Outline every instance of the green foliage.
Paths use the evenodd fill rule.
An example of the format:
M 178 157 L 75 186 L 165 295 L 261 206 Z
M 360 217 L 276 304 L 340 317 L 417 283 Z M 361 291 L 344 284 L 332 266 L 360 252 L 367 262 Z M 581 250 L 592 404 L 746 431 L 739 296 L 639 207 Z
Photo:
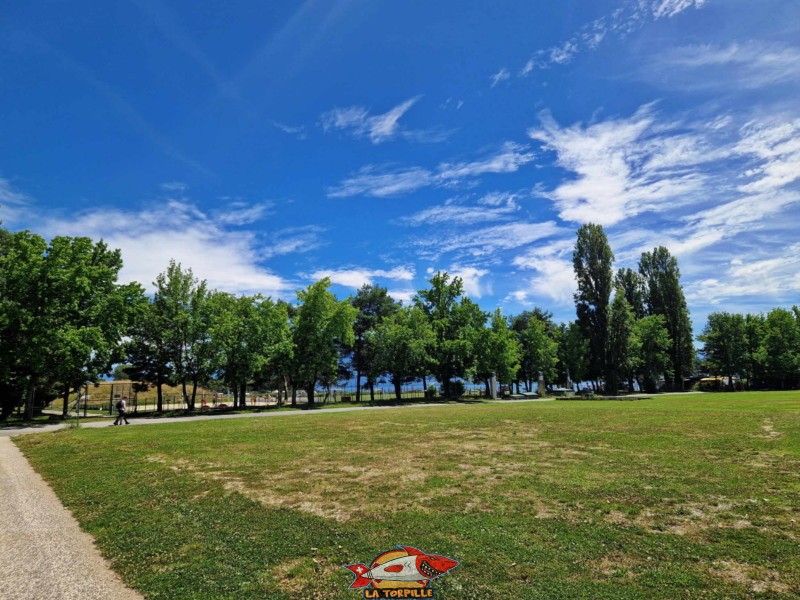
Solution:
M 559 376 L 565 385 L 569 385 L 573 382 L 579 382 L 585 379 L 587 375 L 589 346 L 588 341 L 584 338 L 579 325 L 573 321 L 568 324 L 562 324 L 559 328 L 558 342 Z
M 609 312 L 609 328 L 607 354 L 607 366 L 608 370 L 606 392 L 615 395 L 625 377 L 631 376 L 635 365 L 636 349 L 636 340 L 633 334 L 634 322 L 635 318 L 632 310 L 627 301 L 622 287 L 618 286 Z
M 443 387 L 444 397 L 452 397 L 451 381 L 455 378 L 470 379 L 474 371 L 476 358 L 475 345 L 486 320 L 486 314 L 472 301 L 464 296 L 461 278 L 455 277 L 451 280 L 447 273 L 439 272 L 429 281 L 431 288 L 419 291 L 414 300 L 416 306 L 421 309 L 428 318 L 436 340 L 431 353 L 433 360 L 432 372 Z
M 387 317 L 373 329 L 367 332 L 367 345 L 372 370 L 369 374 L 370 379 L 374 381 L 381 375 L 385 373 L 390 375 L 394 385 L 397 400 L 401 400 L 401 386 L 425 375 L 431 366 L 431 351 L 436 342 L 434 333 L 424 312 L 417 307 L 402 307 L 392 315 Z
M 337 380 L 340 352 L 343 346 L 351 346 L 355 340 L 353 326 L 358 313 L 357 309 L 348 302 L 339 302 L 328 289 L 331 284 L 329 279 L 325 278 L 297 293 L 299 304 L 296 315 L 292 322 L 293 356 L 294 382 L 306 390 L 309 404 L 313 404 L 315 387 L 318 382 L 328 386 Z
M 376 370 L 373 364 L 373 357 L 370 352 L 371 348 L 367 343 L 367 339 L 372 331 L 381 324 L 383 320 L 397 313 L 401 304 L 390 297 L 386 288 L 375 285 L 364 285 L 350 301 L 353 306 L 358 310 L 354 324 L 354 335 L 355 339 L 352 350 L 352 365 L 355 370 L 358 383 L 358 392 L 360 396 L 361 375 L 367 375 L 369 385 L 375 383 L 374 374 Z
M 583 334 L 589 343 L 589 362 L 588 377 L 593 378 L 606 376 L 608 371 L 606 351 L 608 343 L 608 309 L 613 283 L 612 265 L 614 257 L 602 226 L 594 224 L 585 224 L 578 230 L 576 244 L 573 254 L 573 262 L 578 288 L 574 297 L 576 306 L 577 320 Z
M 743 315 L 724 312 L 717 312 L 709 315 L 707 323 L 698 339 L 704 343 L 703 351 L 707 368 L 715 375 L 722 375 L 727 376 L 732 390 L 733 383 L 732 379 L 734 374 L 742 374 L 746 369 L 748 356 L 747 345 L 747 325 Z
M 635 318 L 640 319 L 644 317 L 646 313 L 645 308 L 645 293 L 646 295 L 645 283 L 641 275 L 637 272 L 629 268 L 621 269 L 617 271 L 615 281 L 617 286 L 621 288 L 626 300 L 630 306 Z
M 491 316 L 490 327 L 481 329 L 475 348 L 476 358 L 476 379 L 485 383 L 488 387 L 492 374 L 496 374 L 497 382 L 508 383 L 515 381 L 520 367 L 521 351 L 521 346 L 514 331 L 509 328 L 508 320 L 502 315 L 500 309 L 496 309 Z
M 633 326 L 633 336 L 635 340 L 637 354 L 635 364 L 636 371 L 641 377 L 644 390 L 648 393 L 655 393 L 658 389 L 659 375 L 669 372 L 670 364 L 669 351 L 671 347 L 671 341 L 662 315 L 650 315 L 637 320 Z
M 670 351 L 672 387 L 682 391 L 684 377 L 693 371 L 695 353 L 693 343 L 692 327 L 681 283 L 677 261 L 664 246 L 642 254 L 639 263 L 639 272 L 645 283 L 646 288 L 645 299 L 647 314 L 663 316 L 672 344 Z
M 784 389 L 797 385 L 800 374 L 800 327 L 796 318 L 797 312 L 777 308 L 768 312 L 764 325 L 764 333 L 761 354 L 766 379 L 772 386 Z
M 42 400 L 49 401 L 56 395 L 67 397 L 71 391 L 109 371 L 118 358 L 119 342 L 124 333 L 132 305 L 142 292 L 137 284 L 119 286 L 116 281 L 122 265 L 119 250 L 109 250 L 105 243 L 82 237 L 56 237 L 48 244 L 40 236 L 24 231 L 0 235 L 0 403 L 0 418 L 4 418 L 34 387 Z
M 534 380 L 538 380 L 538 373 L 542 373 L 546 382 L 554 380 L 557 373 L 556 366 L 558 362 L 558 343 L 552 339 L 545 322 L 537 318 L 533 318 L 528 323 L 527 327 L 520 336 L 521 346 L 521 361 L 522 367 Z

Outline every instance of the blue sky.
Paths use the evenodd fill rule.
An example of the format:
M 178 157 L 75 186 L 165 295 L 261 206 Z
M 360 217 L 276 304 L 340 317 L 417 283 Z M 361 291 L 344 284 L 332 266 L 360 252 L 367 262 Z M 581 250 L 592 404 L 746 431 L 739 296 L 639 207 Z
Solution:
M 0 22 L 0 217 L 11 229 L 30 228 L 46 235 L 90 235 L 123 249 L 124 277 L 148 284 L 174 258 L 219 289 L 292 298 L 295 290 L 326 274 L 342 297 L 366 282 L 386 285 L 397 298 L 408 300 L 436 269 L 461 274 L 469 294 L 488 310 L 500 305 L 506 314 L 541 305 L 561 319 L 573 319 L 571 251 L 577 227 L 588 221 L 605 225 L 619 266 L 634 266 L 640 252 L 663 243 L 678 257 L 696 329 L 713 310 L 757 311 L 800 302 L 800 2 L 765 0 L 624 0 L 585 2 L 388 2 L 384 1 L 228 2 L 218 1 L 22 2 L 10 1 Z

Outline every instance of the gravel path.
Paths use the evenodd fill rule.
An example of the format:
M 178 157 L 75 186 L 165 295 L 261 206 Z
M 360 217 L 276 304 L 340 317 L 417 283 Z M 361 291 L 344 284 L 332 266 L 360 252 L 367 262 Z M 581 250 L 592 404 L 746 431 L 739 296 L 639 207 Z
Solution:
M 53 491 L 33 469 L 10 439 L 0 437 L 0 598 L 7 600 L 85 600 L 94 599 L 113 600 L 142 599 L 141 595 L 126 587 L 101 556 L 90 535 L 82 531 L 73 516 L 60 502 Z

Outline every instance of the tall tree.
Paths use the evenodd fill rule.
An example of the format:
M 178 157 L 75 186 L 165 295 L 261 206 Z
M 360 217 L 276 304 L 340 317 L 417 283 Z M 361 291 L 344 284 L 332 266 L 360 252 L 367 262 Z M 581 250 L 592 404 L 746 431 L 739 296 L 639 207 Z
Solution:
M 395 396 L 398 401 L 402 399 L 402 385 L 413 381 L 423 376 L 430 367 L 431 361 L 430 352 L 435 343 L 435 336 L 426 316 L 418 307 L 411 306 L 401 308 L 394 314 L 385 318 L 373 329 L 367 333 L 367 344 L 370 357 L 370 366 L 372 370 L 368 375 L 372 381 L 383 374 L 389 374 L 395 390 Z
M 176 352 L 170 344 L 169 331 L 170 324 L 152 300 L 144 297 L 134 308 L 128 334 L 128 339 L 124 345 L 125 359 L 130 365 L 128 372 L 135 385 L 135 391 L 145 391 L 151 384 L 157 388 L 157 412 L 163 411 L 163 386 L 173 384 L 174 366 L 172 361 Z
M 645 304 L 645 283 L 640 274 L 632 269 L 628 268 L 619 268 L 615 277 L 616 285 L 621 287 L 625 297 L 636 319 L 641 319 L 646 315 Z
M 606 378 L 609 370 L 606 352 L 608 341 L 608 309 L 613 283 L 612 265 L 614 257 L 602 226 L 595 224 L 585 224 L 578 230 L 576 245 L 573 254 L 573 265 L 577 282 L 577 291 L 574 296 L 578 323 L 584 336 L 589 341 L 589 376 L 594 379 L 601 377 Z
M 724 312 L 710 313 L 702 334 L 698 336 L 699 340 L 704 343 L 703 352 L 707 367 L 716 375 L 727 376 L 730 390 L 734 390 L 733 375 L 740 375 L 746 371 L 748 362 L 746 321 L 743 315 Z
M 680 280 L 680 273 L 676 259 L 663 246 L 642 254 L 639 264 L 639 271 L 646 285 L 646 310 L 649 315 L 663 315 L 672 344 L 670 352 L 672 379 L 672 389 L 683 390 L 684 377 L 692 372 L 695 356 L 691 323 L 688 309 Z
M 618 284 L 609 313 L 609 329 L 607 351 L 607 366 L 608 370 L 606 382 L 606 392 L 614 395 L 618 393 L 620 383 L 633 372 L 635 354 L 633 347 L 635 339 L 633 335 L 633 330 L 635 318 L 632 310 L 625 296 L 625 290 Z
M 764 355 L 762 350 L 762 346 L 764 335 L 765 322 L 766 320 L 764 314 L 748 314 L 744 316 L 746 336 L 745 340 L 746 346 L 746 363 L 744 369 L 748 388 L 763 385 L 764 379 Z
M 490 396 L 490 382 L 492 375 L 496 376 L 498 382 L 512 383 L 516 378 L 520 365 L 521 348 L 515 332 L 510 329 L 508 321 L 502 314 L 500 309 L 496 309 L 491 316 L 489 326 L 481 330 L 475 349 L 476 353 L 476 378 L 486 386 L 486 395 Z
M 401 304 L 390 297 L 386 288 L 380 286 L 367 284 L 361 287 L 355 296 L 350 299 L 352 304 L 358 311 L 354 325 L 354 333 L 355 337 L 352 361 L 356 376 L 356 400 L 361 401 L 361 384 L 362 376 L 367 375 L 367 382 L 370 388 L 371 399 L 374 400 L 374 379 L 368 374 L 375 371 L 372 367 L 372 359 L 367 342 L 368 334 L 379 326 L 384 319 L 396 313 Z
M 292 327 L 295 373 L 296 381 L 306 390 L 309 406 L 314 404 L 316 383 L 320 381 L 331 381 L 337 378 L 340 353 L 340 348 L 344 345 L 352 345 L 354 341 L 353 325 L 357 314 L 356 308 L 346 301 L 339 302 L 329 290 L 331 283 L 327 277 L 297 292 L 299 303 Z
M 432 352 L 433 358 L 433 374 L 442 385 L 444 397 L 452 397 L 456 388 L 451 384 L 455 378 L 467 379 L 472 375 L 475 365 L 475 342 L 486 320 L 486 314 L 472 301 L 463 295 L 463 281 L 457 277 L 451 278 L 446 272 L 439 272 L 429 281 L 431 288 L 418 291 L 414 299 L 415 305 L 425 313 L 437 338 Z

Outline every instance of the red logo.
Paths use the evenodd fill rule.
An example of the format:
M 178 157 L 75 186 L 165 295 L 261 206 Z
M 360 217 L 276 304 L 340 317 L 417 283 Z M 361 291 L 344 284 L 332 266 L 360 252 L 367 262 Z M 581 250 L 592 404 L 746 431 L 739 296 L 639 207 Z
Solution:
M 431 581 L 445 574 L 457 566 L 459 562 L 444 556 L 426 553 L 416 548 L 405 546 L 397 546 L 399 548 L 382 553 L 375 558 L 369 566 L 362 563 L 343 566 L 355 575 L 355 579 L 349 587 L 353 589 L 364 589 L 364 598 L 433 598 L 433 590 L 429 585 Z

